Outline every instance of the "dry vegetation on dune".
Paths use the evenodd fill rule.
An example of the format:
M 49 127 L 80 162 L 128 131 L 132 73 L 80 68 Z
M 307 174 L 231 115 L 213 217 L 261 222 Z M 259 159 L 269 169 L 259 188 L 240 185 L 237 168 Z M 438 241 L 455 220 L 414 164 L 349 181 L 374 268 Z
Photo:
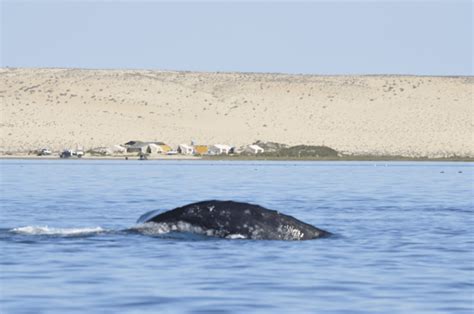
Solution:
M 57 150 L 78 145 L 88 148 L 123 143 L 131 139 L 164 141 L 171 144 L 193 141 L 204 144 L 225 143 L 237 146 L 254 142 L 258 139 L 296 145 L 317 145 L 328 146 L 344 153 L 380 155 L 446 157 L 451 156 L 474 156 L 473 137 L 473 77 L 364 76 L 322 76 L 271 74 L 170 72 L 139 70 L 20 69 L 0 69 L 1 131 L 0 147 L 2 151 L 18 151 L 35 149 L 46 146 Z

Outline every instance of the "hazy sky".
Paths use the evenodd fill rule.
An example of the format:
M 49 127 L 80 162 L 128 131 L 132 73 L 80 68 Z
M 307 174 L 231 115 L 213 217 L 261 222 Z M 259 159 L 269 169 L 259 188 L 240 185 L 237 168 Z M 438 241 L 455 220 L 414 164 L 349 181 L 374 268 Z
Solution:
M 473 75 L 473 5 L 471 1 L 328 1 L 280 2 L 260 1 L 215 2 L 111 1 L 36 1 L 1 0 L 1 63 L 3 67 L 137 68 L 171 70 L 270 72 L 327 74 L 385 74 L 460 75 Z

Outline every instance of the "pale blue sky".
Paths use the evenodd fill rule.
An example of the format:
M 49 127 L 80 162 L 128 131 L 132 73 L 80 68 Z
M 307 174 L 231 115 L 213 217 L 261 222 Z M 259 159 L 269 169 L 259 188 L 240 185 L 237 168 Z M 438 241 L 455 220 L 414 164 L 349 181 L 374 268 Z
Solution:
M 1 36 L 1 66 L 13 67 L 134 68 L 171 70 L 269 72 L 328 74 L 408 74 L 431 75 L 473 75 L 473 5 L 471 1 L 356 1 L 252 2 L 248 1 L 224 2 L 100 1 L 36 1 L 2 0 Z

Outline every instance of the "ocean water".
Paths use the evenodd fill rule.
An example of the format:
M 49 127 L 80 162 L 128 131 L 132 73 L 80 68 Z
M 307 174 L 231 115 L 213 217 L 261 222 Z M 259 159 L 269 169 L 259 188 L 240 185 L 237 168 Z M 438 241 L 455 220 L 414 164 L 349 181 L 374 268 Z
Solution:
M 0 313 L 391 313 L 474 313 L 474 214 L 473 199 L 474 165 L 469 163 L 343 162 L 116 161 L 56 160 L 52 161 L 1 160 L 0 271 Z M 306 241 L 268 241 L 220 239 L 188 234 L 149 234 L 135 231 L 136 221 L 140 215 L 150 210 L 171 208 L 206 199 L 236 200 L 254 203 L 277 210 L 334 233 L 333 237 Z

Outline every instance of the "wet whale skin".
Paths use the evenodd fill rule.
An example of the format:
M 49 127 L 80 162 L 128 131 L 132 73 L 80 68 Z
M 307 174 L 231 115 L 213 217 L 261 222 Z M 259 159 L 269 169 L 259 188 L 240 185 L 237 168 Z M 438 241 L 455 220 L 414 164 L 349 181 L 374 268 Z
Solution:
M 190 204 L 161 213 L 151 212 L 145 214 L 140 217 L 139 222 L 148 223 L 152 222 L 177 226 L 187 224 L 199 229 L 203 233 L 214 236 L 228 238 L 242 238 L 262 240 L 306 240 L 329 236 L 331 233 L 274 210 L 267 209 L 261 206 L 242 202 L 209 200 Z

